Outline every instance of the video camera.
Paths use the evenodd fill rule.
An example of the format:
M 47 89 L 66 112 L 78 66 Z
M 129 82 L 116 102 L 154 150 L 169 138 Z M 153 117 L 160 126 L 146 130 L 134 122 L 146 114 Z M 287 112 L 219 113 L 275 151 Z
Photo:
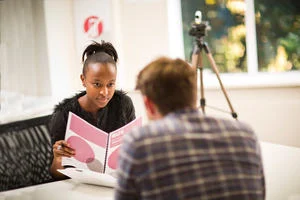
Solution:
M 211 27 L 209 25 L 208 21 L 203 21 L 202 23 L 202 15 L 201 11 L 196 11 L 195 14 L 195 20 L 193 24 L 192 23 L 192 27 L 189 31 L 189 35 L 199 38 L 201 38 L 206 35 L 207 35 L 207 31 L 211 29 Z

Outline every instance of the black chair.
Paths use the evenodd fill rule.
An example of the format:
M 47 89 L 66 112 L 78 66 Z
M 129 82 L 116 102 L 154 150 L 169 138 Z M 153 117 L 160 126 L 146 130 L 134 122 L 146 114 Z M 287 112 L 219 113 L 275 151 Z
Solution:
M 53 181 L 52 177 L 49 170 L 52 159 L 52 153 L 51 138 L 48 125 L 51 115 L 39 117 L 26 120 L 9 123 L 0 125 L 0 191 L 2 191 L 39 184 Z

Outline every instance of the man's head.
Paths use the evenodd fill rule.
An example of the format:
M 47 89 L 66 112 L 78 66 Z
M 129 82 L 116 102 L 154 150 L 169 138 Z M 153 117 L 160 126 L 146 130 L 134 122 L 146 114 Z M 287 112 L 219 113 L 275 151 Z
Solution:
M 144 98 L 145 105 L 149 119 L 157 119 L 162 117 L 171 112 L 182 109 L 189 108 L 195 108 L 196 106 L 197 93 L 196 86 L 196 75 L 195 71 L 190 67 L 188 63 L 180 59 L 171 59 L 166 57 L 162 57 L 153 61 L 146 66 L 139 74 L 137 80 L 136 89 L 140 90 Z

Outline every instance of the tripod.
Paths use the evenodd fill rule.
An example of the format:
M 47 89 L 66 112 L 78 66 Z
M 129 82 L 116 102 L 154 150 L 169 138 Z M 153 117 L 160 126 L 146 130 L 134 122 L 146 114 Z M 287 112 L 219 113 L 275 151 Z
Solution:
M 201 94 L 200 102 L 200 106 L 203 113 L 205 114 L 205 110 L 206 102 L 204 95 L 203 73 L 203 69 L 202 50 L 204 49 L 212 69 L 216 75 L 221 88 L 224 95 L 231 111 L 231 114 L 234 119 L 237 119 L 237 114 L 234 110 L 232 106 L 226 91 L 221 80 L 219 75 L 219 71 L 213 57 L 207 44 L 203 40 L 203 38 L 204 34 L 196 38 L 192 54 L 192 67 L 196 70 L 196 74 L 198 69 L 200 72 L 200 96 Z M 196 78 L 197 80 L 197 75 Z

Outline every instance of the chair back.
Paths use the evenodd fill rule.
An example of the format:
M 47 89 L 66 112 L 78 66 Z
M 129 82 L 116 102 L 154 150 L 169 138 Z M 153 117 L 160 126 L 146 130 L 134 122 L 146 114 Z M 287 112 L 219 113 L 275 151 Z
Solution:
M 47 115 L 30 119 L 0 125 L 0 191 L 2 191 L 49 182 L 53 180 L 49 170 L 52 160 L 52 151 L 51 138 L 49 130 L 49 122 L 51 115 Z

